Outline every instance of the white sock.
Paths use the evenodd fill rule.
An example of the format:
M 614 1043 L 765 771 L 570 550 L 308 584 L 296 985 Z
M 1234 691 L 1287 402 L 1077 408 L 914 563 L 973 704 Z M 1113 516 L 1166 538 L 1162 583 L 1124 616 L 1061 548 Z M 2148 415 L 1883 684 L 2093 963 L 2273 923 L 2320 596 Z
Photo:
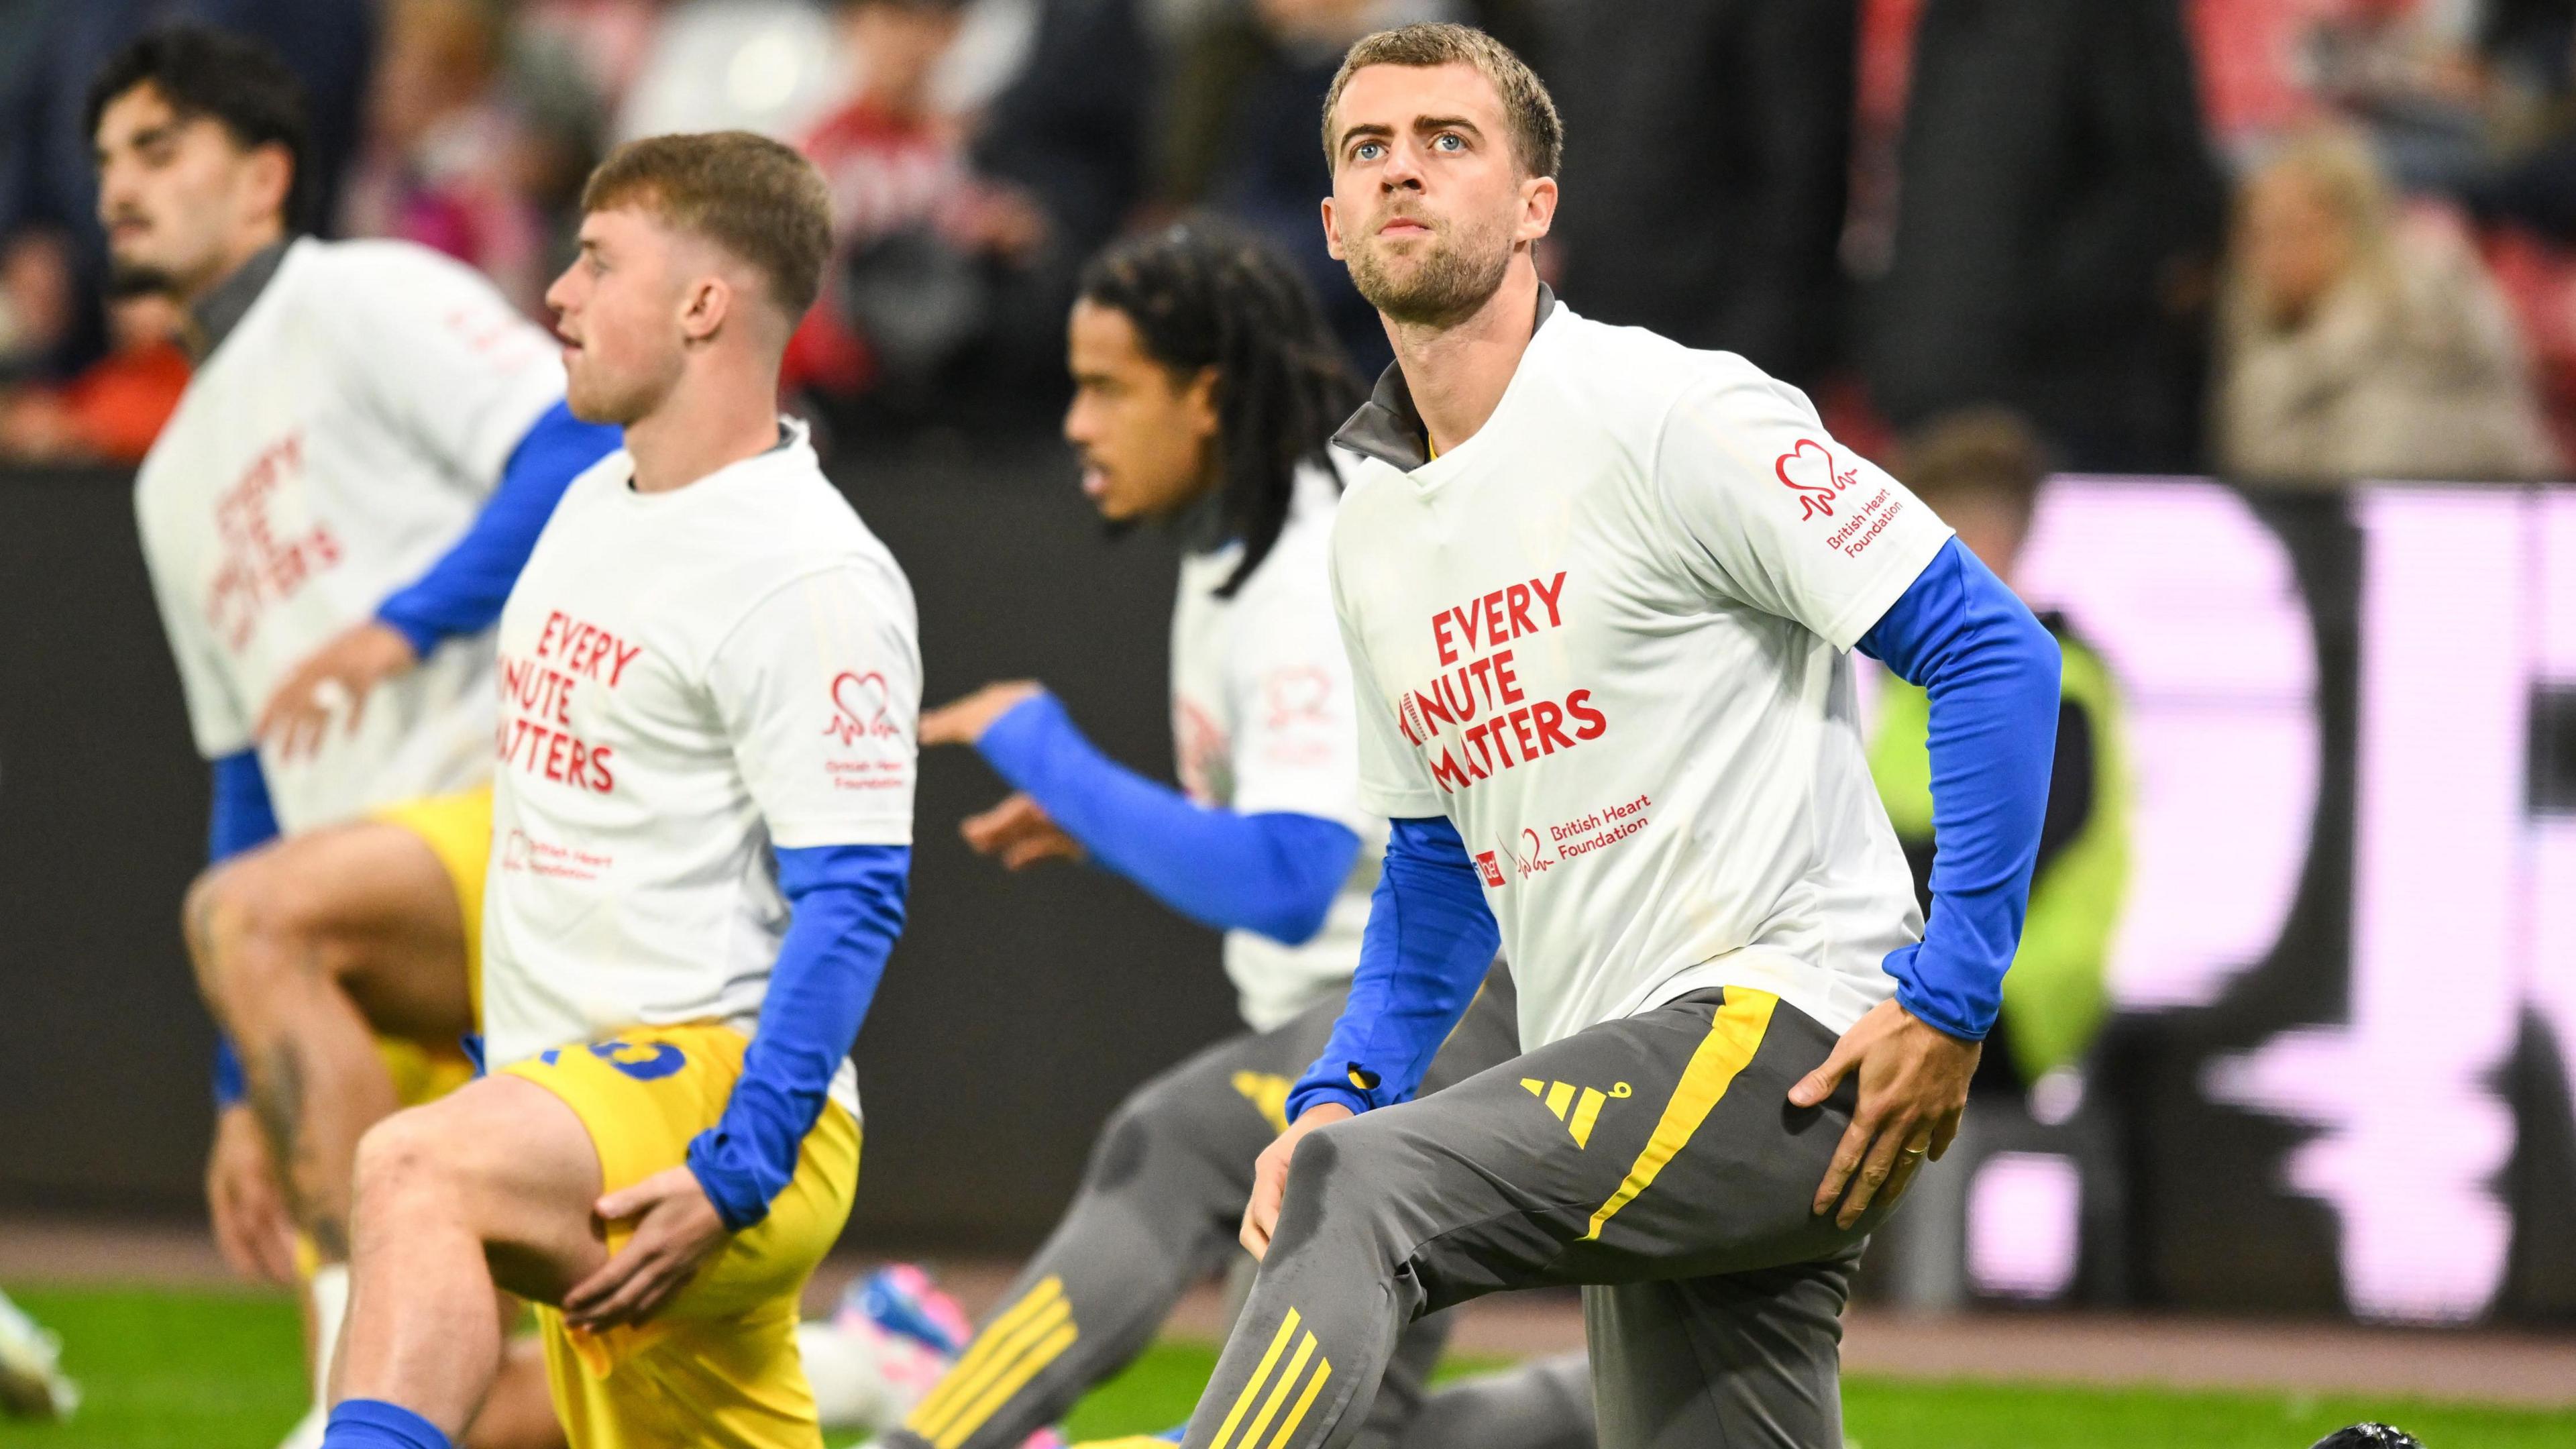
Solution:
M 327 1408 L 331 1372 L 346 1315 L 350 1289 L 350 1270 L 345 1263 L 321 1265 L 313 1274 L 308 1289 L 313 1311 L 316 1337 L 313 1366 L 314 1402 L 317 1408 Z

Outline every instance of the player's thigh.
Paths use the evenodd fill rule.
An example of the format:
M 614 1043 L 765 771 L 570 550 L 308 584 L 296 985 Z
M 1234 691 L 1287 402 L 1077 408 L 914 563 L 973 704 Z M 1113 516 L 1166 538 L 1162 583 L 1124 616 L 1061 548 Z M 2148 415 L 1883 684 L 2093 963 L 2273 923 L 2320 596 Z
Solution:
M 1890 1206 L 1877 1202 L 1852 1229 L 1811 1211 L 1816 1193 L 1857 1102 L 1858 1080 L 1848 1077 L 1824 1105 L 1801 1109 L 1788 1101 L 1790 1088 L 1830 1054 L 1836 1035 L 1793 1006 L 1761 991 L 1731 988 L 1689 997 L 1614 1025 L 1637 1039 L 1652 1038 L 1658 1066 L 1633 1079 L 1583 1082 L 1570 1096 L 1554 1081 L 1532 1087 L 1550 1107 L 1569 1102 L 1568 1122 L 1583 1118 L 1594 1087 L 1609 1093 L 1594 1123 L 1590 1151 L 1625 1165 L 1616 1190 L 1593 1209 L 1562 1268 L 1568 1281 L 1599 1282 L 1697 1277 L 1826 1260 L 1854 1250 Z
M 1269 1030 L 1237 1034 L 1218 1041 L 1149 1080 L 1122 1102 L 1103 1138 L 1106 1151 L 1122 1130 L 1142 1129 L 1192 1153 L 1235 1166 L 1248 1189 L 1252 1163 L 1269 1141 L 1285 1128 L 1287 1094 L 1329 1038 L 1347 993 L 1337 990 Z
M 425 1040 L 448 1040 L 473 1030 L 464 913 L 450 866 L 420 833 L 386 820 L 366 820 L 309 831 L 276 842 L 225 868 L 214 880 L 219 912 L 242 928 L 289 939 L 310 956 L 299 964 L 324 970 L 347 991 L 375 1030 Z
M 1407 1252 L 1434 1308 L 1500 1289 L 1540 1284 L 1697 1275 L 1700 1258 L 1744 1229 L 1735 1217 L 1701 1220 L 1711 1150 L 1703 1124 L 1731 1089 L 1750 1097 L 1767 1088 L 1734 1086 L 1763 1045 L 1769 998 L 1746 994 L 1729 1014 L 1712 994 L 1588 1028 L 1427 1096 L 1326 1128 L 1301 1145 L 1290 1176 L 1290 1208 L 1303 1196 L 1342 1199 L 1399 1255 Z M 1291 1241 L 1304 1230 L 1293 1211 L 1283 1213 L 1280 1236 Z M 1792 1256 L 1817 1256 L 1837 1241 Z
M 499 1073 L 549 1095 L 570 1112 L 594 1157 L 601 1192 L 617 1192 L 686 1162 L 690 1142 L 720 1120 L 740 1075 L 747 1040 L 741 1032 L 714 1023 L 632 1028 L 611 1038 L 552 1050 L 508 1066 Z M 860 1153 L 859 1125 L 845 1108 L 828 1102 L 801 1145 L 798 1166 L 759 1224 L 731 1236 L 660 1316 L 670 1319 L 723 1318 L 754 1311 L 796 1294 L 842 1230 L 854 1200 Z M 618 1221 L 605 1226 L 606 1251 L 622 1249 L 634 1224 Z
M 582 1120 L 562 1098 L 521 1077 L 498 1075 L 479 1079 L 434 1102 L 395 1113 L 369 1130 L 358 1151 L 358 1214 L 362 1253 L 372 1231 L 394 1238 L 450 1220 L 481 1242 L 499 1288 L 524 1297 L 551 1302 L 606 1261 L 606 1249 L 593 1231 L 591 1208 L 603 1191 L 600 1157 Z
M 1658 1449 L 1718 1445 L 1733 1449 L 1840 1449 L 1840 1321 L 1856 1251 L 1830 1259 L 1718 1277 L 1586 1287 L 1584 1295 L 1587 1338 L 1593 1368 L 1599 1442 L 1606 1449 Z

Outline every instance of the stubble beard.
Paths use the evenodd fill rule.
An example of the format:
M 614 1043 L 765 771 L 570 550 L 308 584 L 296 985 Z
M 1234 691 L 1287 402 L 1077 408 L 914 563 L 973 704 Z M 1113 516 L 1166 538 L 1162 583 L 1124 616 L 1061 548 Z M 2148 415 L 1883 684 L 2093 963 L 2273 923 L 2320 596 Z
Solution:
M 1401 274 L 1391 262 L 1382 243 L 1374 238 L 1350 249 L 1349 273 L 1359 294 L 1393 323 L 1447 327 L 1473 315 L 1498 291 L 1514 251 L 1500 228 L 1457 229 L 1434 232 L 1428 247 L 1409 274 Z
M 168 270 L 147 263 L 118 261 L 112 257 L 104 291 L 110 300 L 122 300 L 157 294 L 179 300 L 181 289 L 175 277 Z

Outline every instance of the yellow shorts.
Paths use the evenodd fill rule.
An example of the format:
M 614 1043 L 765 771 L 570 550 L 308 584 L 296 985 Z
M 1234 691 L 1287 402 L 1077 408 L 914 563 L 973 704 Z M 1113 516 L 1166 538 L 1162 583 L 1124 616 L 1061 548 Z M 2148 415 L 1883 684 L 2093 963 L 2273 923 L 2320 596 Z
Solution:
M 853 1203 L 860 1153 L 859 1125 L 845 1108 L 829 1103 L 804 1144 L 797 1172 L 762 1222 L 732 1238 L 669 1305 L 647 1323 L 596 1334 L 568 1329 L 553 1309 L 537 1309 L 554 1402 L 572 1449 L 679 1449 L 688 1445 L 730 1449 L 819 1449 L 822 1434 L 795 1340 L 800 1296 L 812 1272 L 840 1235 Z M 719 1120 L 741 1071 L 747 1038 L 733 1028 L 704 1024 L 637 1028 L 600 1043 L 558 1049 L 502 1069 L 546 1087 L 578 1114 L 601 1160 L 604 1192 L 615 1192 L 684 1161 L 690 1140 Z M 612 1223 L 606 1239 L 611 1253 L 623 1247 L 631 1228 Z
M 473 790 L 405 801 L 377 810 L 371 818 L 403 828 L 420 838 L 438 859 L 454 889 L 462 923 L 468 989 L 476 1020 L 480 1020 L 481 959 L 484 898 L 493 831 L 493 789 L 488 784 Z M 405 1105 L 418 1105 L 406 1098 Z

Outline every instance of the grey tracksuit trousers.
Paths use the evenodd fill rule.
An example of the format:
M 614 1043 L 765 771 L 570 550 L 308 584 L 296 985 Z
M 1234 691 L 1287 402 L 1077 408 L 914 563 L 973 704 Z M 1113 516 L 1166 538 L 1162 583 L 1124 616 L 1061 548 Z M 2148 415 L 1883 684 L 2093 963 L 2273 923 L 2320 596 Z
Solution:
M 1787 1089 L 1829 1054 L 1835 1034 L 1766 993 L 1706 990 L 1639 1016 L 1595 1026 L 1420 1099 L 1331 1125 L 1305 1139 L 1294 1160 L 1277 1229 L 1241 1318 L 1187 1430 L 1187 1449 L 1305 1449 L 1353 1444 L 1409 1324 L 1485 1292 L 1549 1284 L 1583 1284 L 1599 1440 L 1608 1449 L 1758 1445 L 1840 1449 L 1839 1317 L 1864 1235 L 1886 1211 L 1878 1203 L 1849 1231 L 1809 1209 L 1857 1096 L 1854 1082 L 1818 1109 L 1791 1108 Z
M 1079 1195 L 947 1377 L 884 1443 L 891 1449 L 1009 1449 L 1057 1418 L 1146 1347 L 1181 1294 L 1238 1254 L 1237 1233 L 1258 1155 L 1283 1127 L 1286 1091 L 1322 1051 L 1343 1003 L 1339 992 L 1277 1028 L 1223 1040 L 1143 1086 L 1115 1112 L 1095 1146 Z M 1584 1449 L 1592 1444 L 1589 1394 L 1574 1392 L 1566 1363 L 1543 1363 L 1426 1392 L 1426 1379 L 1448 1336 L 1444 1319 L 1411 1323 L 1390 1342 L 1379 1390 L 1351 1416 L 1355 1442 L 1382 1449 Z M 1518 1041 L 1512 982 L 1499 964 L 1432 1064 L 1423 1091 L 1430 1094 L 1515 1055 Z

